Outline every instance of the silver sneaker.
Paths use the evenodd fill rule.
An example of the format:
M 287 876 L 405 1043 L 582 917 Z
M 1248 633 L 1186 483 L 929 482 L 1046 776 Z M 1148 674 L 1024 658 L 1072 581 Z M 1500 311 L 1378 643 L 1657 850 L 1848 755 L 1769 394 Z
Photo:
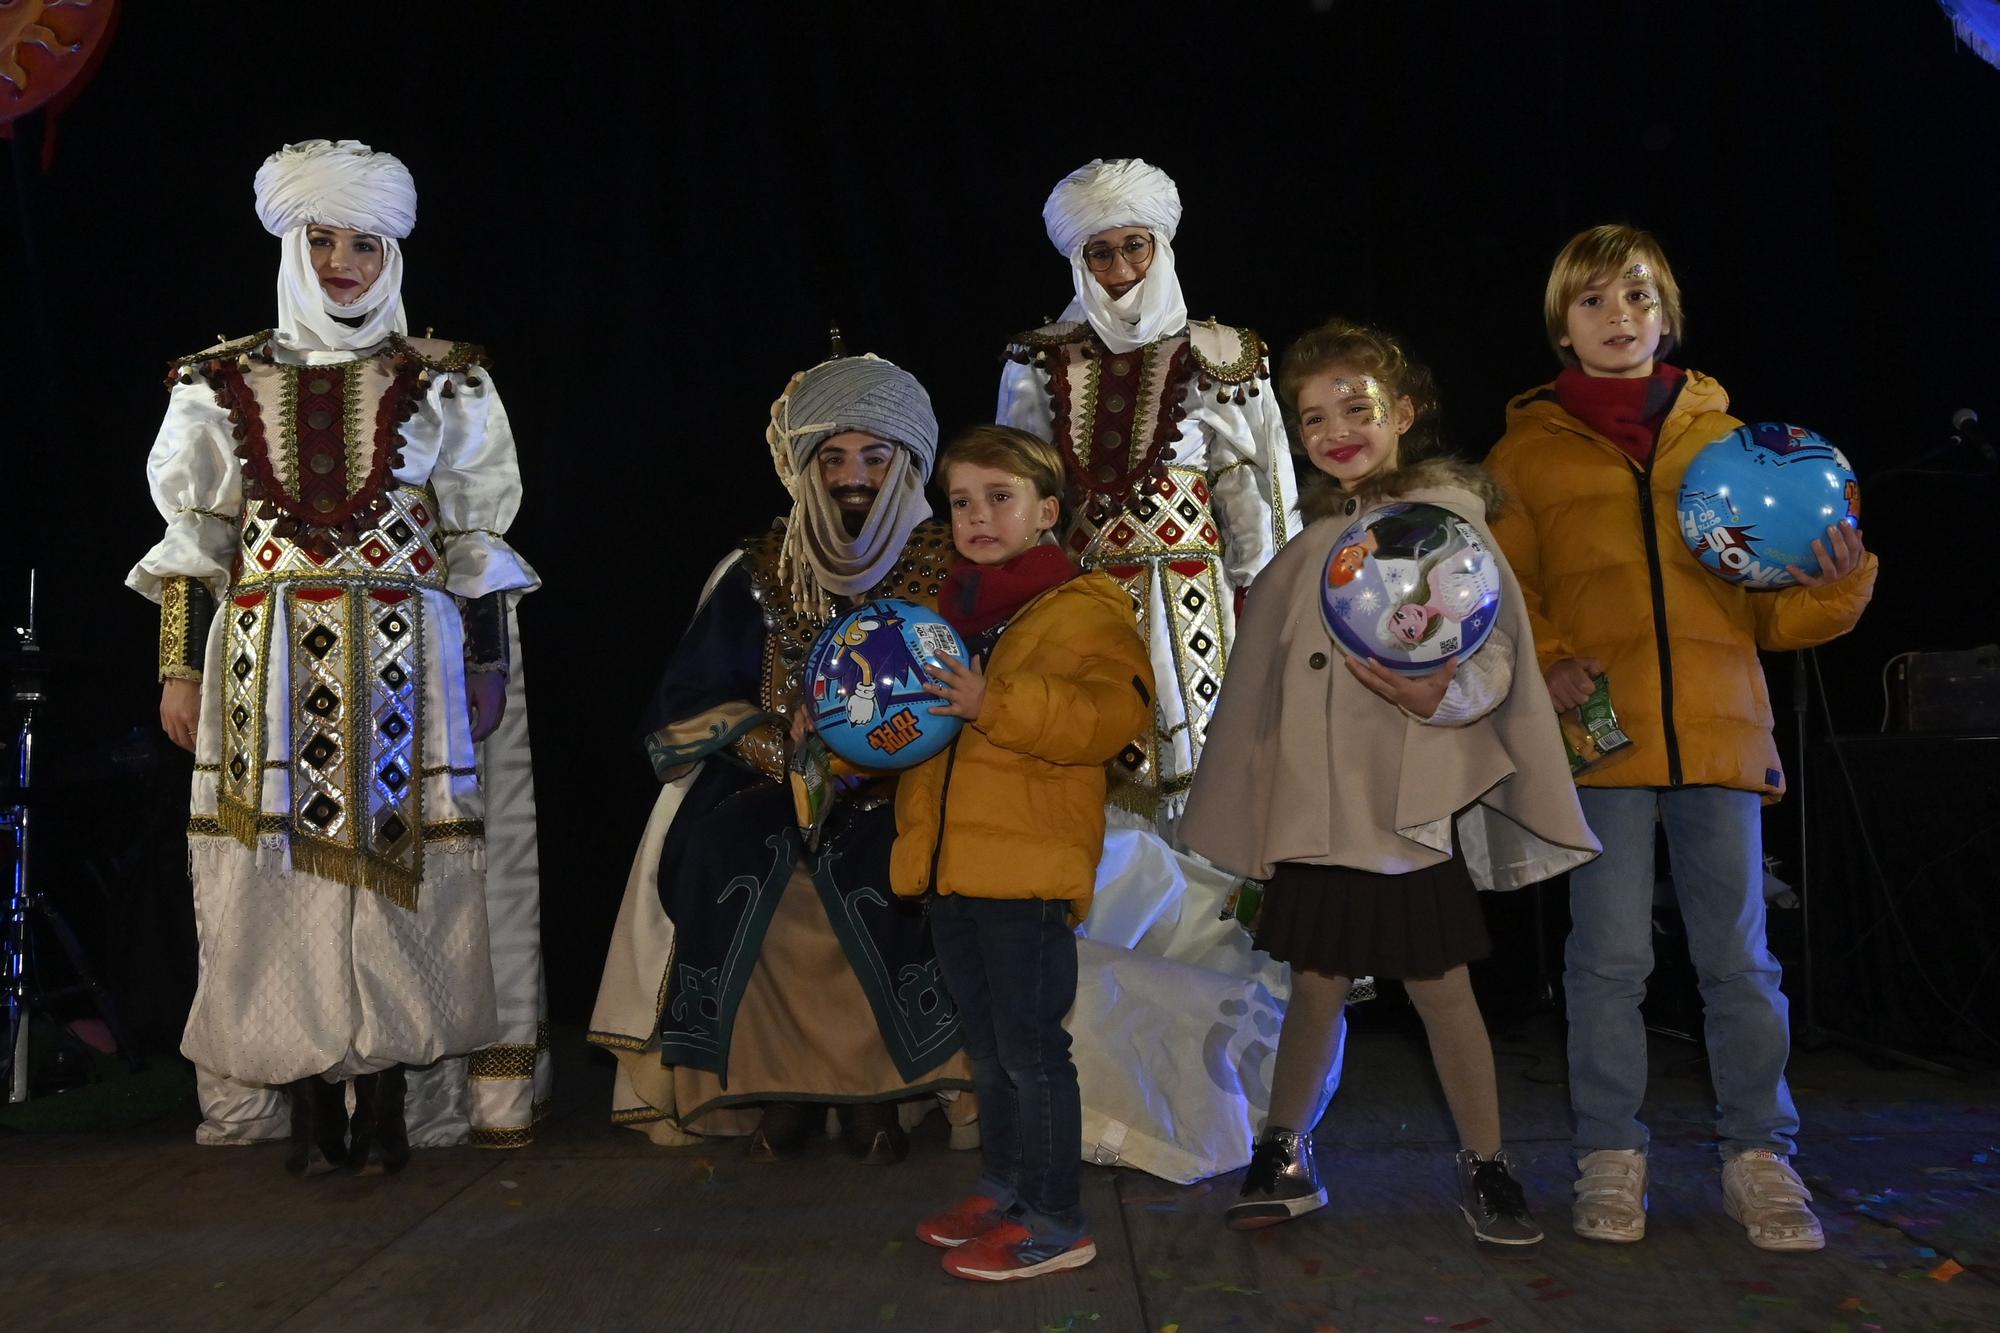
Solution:
M 1812 1196 L 1784 1156 L 1768 1150 L 1754 1150 L 1729 1158 L 1721 1168 L 1725 1208 L 1729 1217 L 1745 1227 L 1749 1242 L 1761 1249 L 1784 1252 L 1807 1252 L 1823 1249 L 1825 1242 L 1820 1221 L 1808 1206 Z
M 1636 1150 L 1597 1150 L 1586 1154 L 1579 1162 L 1579 1179 L 1574 1183 L 1573 1230 L 1581 1238 L 1618 1243 L 1634 1243 L 1644 1238 L 1646 1227 L 1648 1163 L 1644 1152 Z
M 1271 1127 L 1256 1145 L 1238 1201 L 1225 1211 L 1225 1225 L 1234 1230 L 1252 1230 L 1276 1225 L 1326 1206 L 1329 1198 L 1318 1174 L 1310 1134 Z
M 1543 1240 L 1543 1232 L 1530 1215 L 1523 1190 L 1512 1173 L 1513 1163 L 1503 1149 L 1484 1159 L 1471 1149 L 1464 1149 L 1455 1156 L 1462 1212 L 1471 1226 L 1476 1239 L 1494 1244 L 1531 1245 Z

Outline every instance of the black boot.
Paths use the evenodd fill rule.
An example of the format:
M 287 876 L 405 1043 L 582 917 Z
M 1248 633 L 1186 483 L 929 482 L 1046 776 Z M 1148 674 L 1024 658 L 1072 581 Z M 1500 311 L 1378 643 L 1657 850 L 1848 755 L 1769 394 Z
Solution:
M 287 1172 L 305 1178 L 326 1173 L 346 1164 L 344 1085 L 312 1076 L 286 1085 L 290 1115 L 290 1149 L 286 1161 Z
M 886 1165 L 902 1161 L 908 1153 L 908 1138 L 899 1121 L 897 1105 L 890 1101 L 839 1105 L 837 1115 L 843 1138 L 851 1154 L 865 1164 Z
M 355 1080 L 356 1103 L 348 1161 L 349 1168 L 360 1175 L 393 1174 L 402 1170 L 409 1161 L 409 1147 L 405 1120 L 406 1070 L 399 1064 L 376 1074 L 360 1075 Z
M 750 1138 L 748 1154 L 752 1160 L 770 1162 L 794 1158 L 803 1153 L 808 1143 L 817 1112 L 818 1122 L 823 1123 L 823 1107 L 815 1107 L 809 1110 L 806 1104 L 794 1102 L 771 1102 L 765 1104 L 758 1124 Z

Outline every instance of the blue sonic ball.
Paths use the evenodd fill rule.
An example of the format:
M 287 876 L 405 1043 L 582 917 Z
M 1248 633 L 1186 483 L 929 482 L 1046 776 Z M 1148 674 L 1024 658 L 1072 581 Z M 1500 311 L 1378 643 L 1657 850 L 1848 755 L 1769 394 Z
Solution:
M 1329 632 L 1343 651 L 1406 674 L 1424 674 L 1441 668 L 1450 660 L 1467 658 L 1484 644 L 1500 612 L 1501 577 L 1498 564 L 1476 527 L 1446 508 L 1426 503 L 1397 502 L 1365 512 L 1339 536 L 1323 570 L 1320 606 Z
M 1767 422 L 1740 426 L 1702 449 L 1685 475 L 1677 504 L 1683 540 L 1699 562 L 1718 577 L 1753 590 L 1775 590 L 1795 585 L 1787 565 L 1817 572 L 1819 563 L 1811 548 L 1836 522 L 1858 527 L 1859 492 L 1855 474 L 1840 451 L 1816 433 L 1798 426 Z
M 963 664 L 967 651 L 957 632 L 936 612 L 902 599 L 879 599 L 855 608 L 826 626 L 809 653 L 803 683 L 804 701 L 816 729 L 833 753 L 860 769 L 891 770 L 915 766 L 943 750 L 959 732 L 963 720 L 929 712 L 940 700 L 923 688 L 939 669 L 938 659 L 948 655 Z

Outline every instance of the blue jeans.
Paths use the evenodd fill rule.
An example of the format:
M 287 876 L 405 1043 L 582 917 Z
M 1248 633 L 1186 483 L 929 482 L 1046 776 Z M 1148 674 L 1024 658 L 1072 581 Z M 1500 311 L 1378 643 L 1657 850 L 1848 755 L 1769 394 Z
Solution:
M 1076 942 L 1065 901 L 984 899 L 945 894 L 930 899 L 932 940 L 948 987 L 957 1006 L 979 1103 L 983 1175 L 978 1189 L 1027 1226 L 1037 1242 L 1065 1247 L 1085 1232 L 1080 1202 L 1081 1108 L 1077 1075 L 1063 1022 L 1075 1000 L 1078 970 Z
M 1654 962 L 1651 919 L 1655 878 L 1654 835 L 1656 813 L 1666 832 L 1676 894 L 1704 1006 L 1705 1038 L 1718 1106 L 1717 1128 L 1726 1156 L 1758 1148 L 1791 1155 L 1799 1119 L 1783 1073 L 1789 1056 L 1788 1002 L 1780 987 L 1780 968 L 1767 946 L 1759 795 L 1716 787 L 1658 788 L 1579 788 L 1583 813 L 1605 848 L 1602 857 L 1570 873 L 1571 930 L 1565 951 L 1569 1078 L 1578 1154 L 1601 1149 L 1644 1150 L 1648 1131 L 1638 1119 L 1648 1074 L 1647 1036 L 1639 1009 Z

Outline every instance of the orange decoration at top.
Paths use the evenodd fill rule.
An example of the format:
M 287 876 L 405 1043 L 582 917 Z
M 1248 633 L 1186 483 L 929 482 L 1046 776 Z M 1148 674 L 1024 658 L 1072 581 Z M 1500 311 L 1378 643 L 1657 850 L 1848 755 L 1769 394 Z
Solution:
M 93 70 L 109 36 L 118 0 L 0 0 L 0 127 L 45 106 Z

